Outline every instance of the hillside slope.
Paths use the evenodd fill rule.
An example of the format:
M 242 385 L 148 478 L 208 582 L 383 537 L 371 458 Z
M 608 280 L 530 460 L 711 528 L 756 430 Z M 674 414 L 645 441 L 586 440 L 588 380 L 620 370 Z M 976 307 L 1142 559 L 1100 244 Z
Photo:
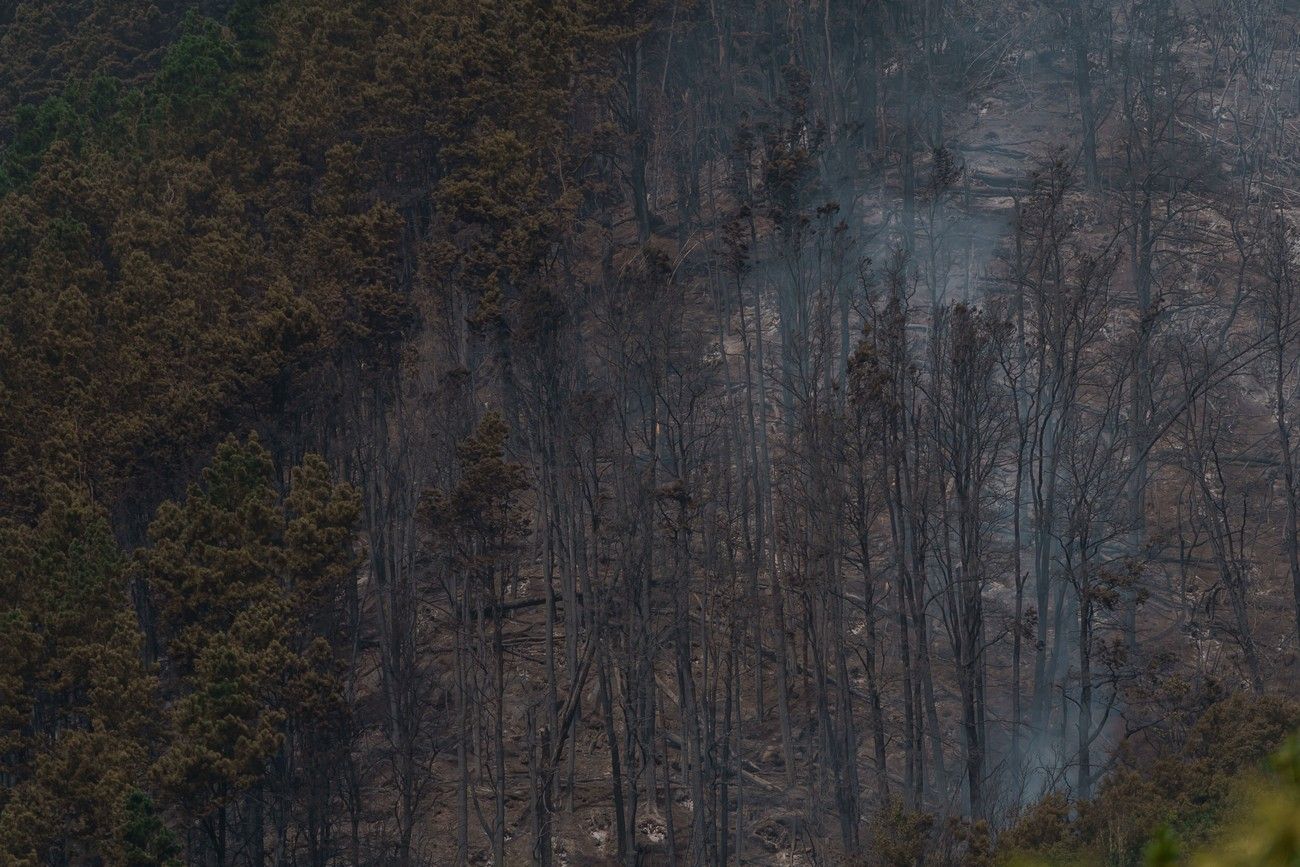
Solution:
M 1296 4 L 1257 0 L 258 0 L 131 3 L 18 1 L 0 13 L 0 858 L 16 864 L 986 864 L 1021 856 L 1119 864 L 1211 842 L 1242 800 L 1242 786 L 1295 725 L 1300 625 L 1300 290 L 1295 229 L 1300 105 Z

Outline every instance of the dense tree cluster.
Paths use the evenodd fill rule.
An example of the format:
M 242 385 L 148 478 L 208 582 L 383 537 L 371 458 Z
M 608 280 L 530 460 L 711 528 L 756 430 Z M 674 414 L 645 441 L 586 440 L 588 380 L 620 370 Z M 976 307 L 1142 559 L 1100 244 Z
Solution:
M 1155 864 L 1212 837 L 1254 771 L 1300 722 L 1294 687 L 1300 667 L 1300 302 L 1295 225 L 1300 117 L 1295 4 L 1246 0 L 23 0 L 0 8 L 0 863 L 67 865 L 349 865 L 472 863 L 995 863 L 1012 857 Z M 1271 817 L 1294 815 L 1294 780 L 1283 752 Z

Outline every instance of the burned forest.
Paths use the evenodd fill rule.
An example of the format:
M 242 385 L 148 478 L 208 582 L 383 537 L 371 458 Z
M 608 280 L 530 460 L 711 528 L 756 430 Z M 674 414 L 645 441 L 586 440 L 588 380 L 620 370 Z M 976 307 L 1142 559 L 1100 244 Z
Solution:
M 1300 4 L 1282 0 L 0 0 L 0 864 L 18 867 L 421 867 L 425 865 L 1053 865 L 1296 864 L 1300 817 L 1300 74 Z

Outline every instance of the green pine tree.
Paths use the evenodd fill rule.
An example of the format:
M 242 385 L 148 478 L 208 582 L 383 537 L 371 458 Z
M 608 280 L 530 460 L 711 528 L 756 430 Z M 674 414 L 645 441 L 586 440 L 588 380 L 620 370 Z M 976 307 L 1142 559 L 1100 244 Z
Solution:
M 121 832 L 128 819 L 128 796 L 143 784 L 157 706 L 155 682 L 141 662 L 141 639 L 129 600 L 125 566 L 103 514 L 78 492 L 64 488 L 34 527 L 7 525 L 0 532 L 0 651 L 7 663 L 0 672 L 0 774 L 13 783 L 0 789 L 0 861 L 19 865 L 102 859 L 117 864 L 128 846 Z

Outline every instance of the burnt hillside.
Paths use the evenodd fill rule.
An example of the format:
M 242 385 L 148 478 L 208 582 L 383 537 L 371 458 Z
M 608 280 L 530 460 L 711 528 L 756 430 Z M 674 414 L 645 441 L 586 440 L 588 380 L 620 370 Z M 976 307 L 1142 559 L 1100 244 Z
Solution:
M 1300 245 L 1300 8 L 1287 0 L 178 0 L 19 0 L 0 6 L 0 863 L 20 865 L 860 864 L 1173 863 L 1242 811 L 1250 776 L 1300 723 Z

